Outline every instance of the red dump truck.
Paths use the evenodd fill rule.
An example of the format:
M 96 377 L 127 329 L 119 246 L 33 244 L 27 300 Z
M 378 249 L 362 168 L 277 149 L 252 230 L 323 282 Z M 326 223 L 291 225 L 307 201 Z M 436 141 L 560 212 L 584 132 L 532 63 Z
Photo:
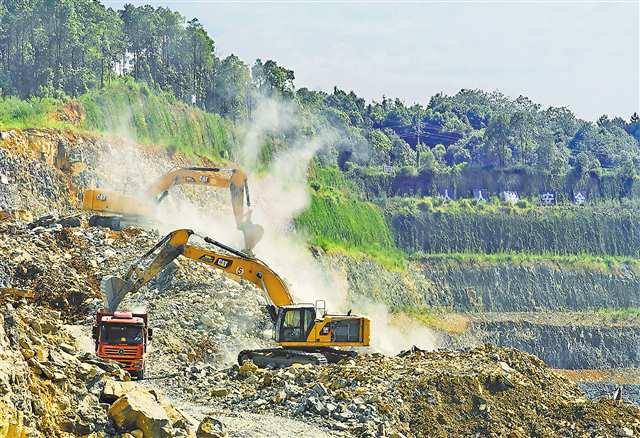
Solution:
M 96 321 L 93 327 L 93 337 L 95 341 L 95 350 L 98 357 L 115 360 L 136 379 L 144 379 L 144 357 L 148 342 L 152 339 L 153 331 L 148 325 L 146 312 L 142 313 L 122 312 L 110 312 L 101 308 L 96 314 Z

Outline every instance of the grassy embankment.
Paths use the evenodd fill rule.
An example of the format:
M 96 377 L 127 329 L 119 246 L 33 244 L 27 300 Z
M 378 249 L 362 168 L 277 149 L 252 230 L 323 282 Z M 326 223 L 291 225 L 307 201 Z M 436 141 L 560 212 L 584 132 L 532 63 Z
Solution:
M 310 182 L 312 199 L 310 207 L 296 219 L 296 225 L 306 230 L 311 238 L 311 242 L 330 252 L 338 252 L 356 258 L 368 255 L 388 269 L 399 270 L 404 268 L 406 257 L 395 245 L 392 233 L 387 224 L 381 209 L 373 204 L 359 199 L 356 190 L 337 168 L 322 168 L 315 165 L 310 172 Z
M 572 255 L 538 254 L 518 252 L 508 253 L 487 254 L 475 253 L 439 253 L 435 254 L 419 253 L 412 254 L 410 259 L 417 262 L 425 263 L 435 263 L 442 267 L 450 267 L 455 268 L 461 266 L 478 267 L 502 264 L 531 267 L 545 265 L 557 269 L 571 271 L 597 272 L 613 274 L 631 271 L 636 274 L 640 274 L 640 259 L 623 256 L 592 255 L 588 254 Z
M 145 144 L 160 144 L 172 149 L 191 155 L 196 154 L 212 159 L 228 159 L 233 143 L 231 124 L 216 114 L 208 113 L 179 101 L 169 94 L 152 89 L 147 85 L 127 81 L 117 83 L 106 89 L 90 91 L 79 98 L 86 114 L 83 127 L 90 130 L 127 136 Z
M 25 101 L 15 97 L 0 97 L 0 128 L 9 129 L 44 128 L 67 129 L 74 129 L 73 125 L 69 123 L 59 121 L 53 115 L 60 106 L 61 102 L 55 99 L 47 98 L 33 98 Z
M 28 100 L 23 100 L 13 97 L 0 97 L 0 127 L 7 129 L 45 128 L 66 129 L 124 136 L 143 144 L 157 144 L 190 155 L 199 155 L 215 160 L 228 159 L 234 141 L 231 123 L 216 114 L 208 113 L 179 101 L 169 94 L 155 90 L 147 85 L 127 80 L 117 81 L 107 87 L 90 91 L 76 99 L 33 98 Z M 77 124 L 59 120 L 57 113 L 63 110 L 65 104 L 80 102 L 84 120 Z

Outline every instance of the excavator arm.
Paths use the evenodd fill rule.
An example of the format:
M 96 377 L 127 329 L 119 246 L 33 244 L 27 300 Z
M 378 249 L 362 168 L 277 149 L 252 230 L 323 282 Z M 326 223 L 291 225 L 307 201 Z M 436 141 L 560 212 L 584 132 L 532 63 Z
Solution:
M 204 241 L 225 251 L 222 253 L 188 244 L 189 237 L 194 234 L 192 230 L 180 229 L 174 231 L 166 236 L 130 267 L 123 279 L 116 277 L 104 277 L 102 284 L 103 292 L 107 300 L 107 308 L 111 311 L 115 311 L 122 300 L 128 293 L 137 291 L 156 276 L 170 263 L 180 255 L 190 259 L 207 265 L 222 271 L 235 279 L 243 279 L 252 283 L 262 290 L 270 305 L 271 316 L 275 317 L 276 308 L 293 304 L 293 299 L 284 281 L 271 269 L 263 262 L 214 240 L 208 237 L 204 237 Z
M 245 248 L 249 250 L 253 249 L 263 235 L 262 227 L 251 222 L 251 211 L 245 211 L 245 199 L 247 207 L 252 207 L 247 182 L 247 176 L 241 169 L 233 167 L 228 168 L 208 167 L 186 167 L 172 170 L 158 178 L 145 193 L 144 200 L 112 191 L 97 189 L 89 189 L 84 191 L 82 196 L 83 204 L 83 209 L 104 213 L 153 217 L 154 206 L 160 204 L 167 195 L 170 188 L 174 186 L 183 184 L 223 188 L 230 188 L 231 204 L 237 228 L 244 234 Z
M 171 187 L 182 184 L 224 188 L 230 188 L 232 202 L 232 206 L 237 225 L 240 226 L 246 219 L 244 209 L 245 196 L 248 208 L 251 204 L 247 184 L 247 176 L 240 168 L 232 168 L 186 167 L 173 170 L 163 175 L 154 182 L 145 194 L 147 199 L 153 199 L 156 203 L 160 203 L 166 196 Z

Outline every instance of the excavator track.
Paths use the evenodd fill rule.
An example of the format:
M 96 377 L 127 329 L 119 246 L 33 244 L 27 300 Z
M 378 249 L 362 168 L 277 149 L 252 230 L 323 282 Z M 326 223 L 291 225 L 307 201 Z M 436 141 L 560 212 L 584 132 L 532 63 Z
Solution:
M 321 348 L 317 351 L 325 357 L 328 363 L 337 363 L 345 359 L 352 359 L 357 356 L 357 352 L 352 350 L 339 350 L 334 348 L 327 347 Z
M 296 363 L 301 364 L 324 365 L 331 363 L 337 363 L 342 360 L 356 357 L 357 353 L 353 351 L 339 350 L 329 347 L 310 350 L 301 350 L 285 348 L 274 348 L 255 350 L 244 350 L 239 353 L 238 358 L 238 362 L 240 365 L 247 360 L 251 360 L 258 366 L 262 368 L 284 368 L 292 365 Z
M 122 227 L 120 218 L 116 216 L 109 216 L 93 215 L 89 219 L 88 224 L 92 227 L 101 227 L 108 228 L 114 231 L 121 231 Z
M 301 364 L 324 365 L 328 363 L 326 356 L 319 352 L 278 348 L 268 348 L 270 349 L 250 350 L 244 350 L 239 353 L 238 358 L 238 362 L 241 366 L 246 360 L 252 360 L 258 367 L 271 369 L 288 367 L 294 364 Z

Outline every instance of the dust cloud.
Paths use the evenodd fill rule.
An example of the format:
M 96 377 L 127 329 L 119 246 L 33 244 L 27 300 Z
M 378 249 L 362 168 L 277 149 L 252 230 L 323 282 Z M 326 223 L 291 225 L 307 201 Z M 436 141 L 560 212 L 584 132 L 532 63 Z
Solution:
M 254 220 L 265 228 L 265 236 L 256 249 L 256 254 L 290 283 L 290 289 L 297 302 L 314 303 L 318 300 L 324 300 L 329 312 L 345 312 L 350 309 L 355 313 L 367 316 L 371 319 L 372 331 L 372 350 L 386 354 L 394 354 L 413 345 L 432 350 L 436 343 L 432 332 L 411 319 L 391 314 L 384 304 L 374 302 L 363 297 L 351 297 L 344 272 L 324 268 L 308 250 L 306 236 L 293 228 L 293 219 L 310 205 L 311 200 L 307 183 L 307 171 L 311 161 L 317 153 L 339 141 L 339 132 L 327 128 L 306 140 L 297 142 L 276 156 L 266 173 L 249 175 L 254 188 L 252 192 L 256 206 L 253 216 Z M 247 135 L 241 149 L 240 157 L 257 157 L 267 135 L 277 133 L 279 129 L 291 129 L 301 121 L 292 105 L 270 100 L 257 107 L 265 109 L 266 114 L 257 113 L 256 118 L 259 122 L 252 126 Z M 250 171 L 255 170 L 251 162 L 240 162 Z
M 292 142 L 288 137 L 289 148 L 276 154 L 267 170 L 258 168 L 260 154 L 269 136 L 285 137 L 303 123 L 299 111 L 294 105 L 273 99 L 263 99 L 258 103 L 251 122 L 244 127 L 245 134 L 239 149 L 235 153 L 234 159 L 247 172 L 253 207 L 252 221 L 264 227 L 264 236 L 254 250 L 255 255 L 285 279 L 296 302 L 313 304 L 323 299 L 330 314 L 351 311 L 371 318 L 371 350 L 385 354 L 394 354 L 413 345 L 432 350 L 436 344 L 433 333 L 413 320 L 391 313 L 385 305 L 360 296 L 351 296 L 344 272 L 324 268 L 307 249 L 307 235 L 293 228 L 293 219 L 310 205 L 311 200 L 307 183 L 307 171 L 312 160 L 318 153 L 339 143 L 341 133 L 329 128 Z M 203 188 L 176 187 L 171 190 L 198 191 L 199 200 L 205 198 L 206 209 L 199 207 L 184 197 L 169 196 L 154 213 L 160 233 L 167 233 L 177 228 L 191 228 L 199 234 L 208 236 L 237 248 L 243 248 L 242 234 L 238 231 L 231 211 L 229 191 Z M 140 149 L 128 147 L 106 155 L 99 168 L 111 170 L 107 178 L 111 189 L 126 191 L 128 195 L 142 196 L 146 188 L 158 177 L 172 167 L 168 159 L 161 161 L 142 158 Z M 119 135 L 135 139 L 126 129 L 126 119 L 114 131 Z

